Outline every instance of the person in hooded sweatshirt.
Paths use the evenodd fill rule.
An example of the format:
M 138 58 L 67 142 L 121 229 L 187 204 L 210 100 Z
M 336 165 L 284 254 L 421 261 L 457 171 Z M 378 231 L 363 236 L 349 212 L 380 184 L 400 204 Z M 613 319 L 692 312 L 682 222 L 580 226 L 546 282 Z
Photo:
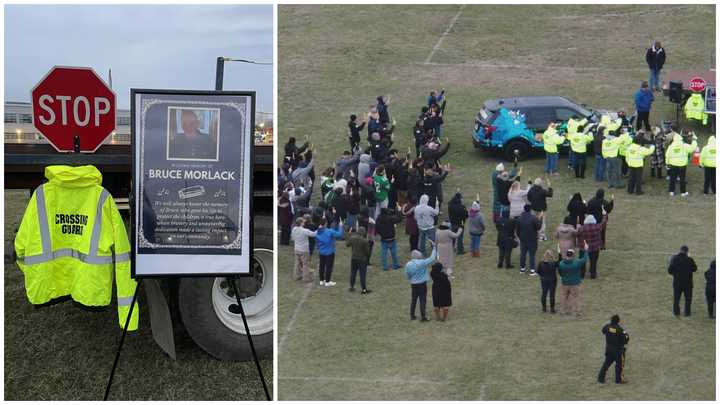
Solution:
M 575 219 L 569 216 L 566 216 L 562 224 L 559 225 L 555 234 L 558 241 L 558 249 L 561 259 L 566 259 L 568 250 L 575 250 L 577 245 L 577 227 L 575 224 Z
M 614 196 L 611 195 L 611 199 L 609 201 L 604 199 L 605 193 L 603 189 L 598 189 L 594 197 L 589 200 L 587 204 L 587 214 L 595 217 L 597 223 L 605 221 L 605 225 L 602 231 L 602 243 L 601 250 L 605 250 L 607 223 L 609 219 L 609 215 L 614 207 Z
M 439 210 L 436 208 L 428 205 L 429 197 L 425 194 L 421 195 L 418 205 L 414 209 L 415 220 L 416 220 L 418 226 L 420 235 L 419 244 L 420 252 L 425 256 L 427 240 L 430 239 L 434 245 L 435 239 L 435 218 L 439 214 Z
M 468 218 L 466 222 L 470 239 L 470 249 L 472 257 L 479 257 L 479 250 L 481 238 L 485 231 L 485 221 L 484 217 L 480 211 L 479 194 L 472 204 L 468 214 Z
M 583 224 L 587 210 L 587 206 L 580 193 L 575 193 L 572 197 L 567 206 L 567 210 L 570 217 L 574 219 L 575 225 Z
M 406 264 L 405 269 L 406 278 L 411 282 L 411 295 L 410 320 L 416 320 L 415 309 L 418 301 L 420 305 L 421 322 L 429 321 L 426 316 L 427 284 L 428 279 L 428 272 L 427 267 L 433 263 L 437 256 L 437 251 L 433 242 L 431 241 L 433 248 L 431 254 L 428 258 L 423 258 L 424 255 L 419 251 L 415 250 L 411 252 L 411 260 Z
M 446 221 L 441 225 L 439 226 L 436 235 L 436 240 L 438 255 L 438 260 L 443 266 L 445 272 L 452 278 L 454 278 L 453 273 L 454 254 L 453 243 L 463 232 L 463 228 L 461 226 L 456 233 L 450 229 L 450 222 Z
M 355 282 L 358 272 L 360 277 L 360 284 L 362 289 L 361 294 L 366 294 L 370 292 L 367 288 L 366 282 L 367 266 L 370 253 L 370 244 L 367 238 L 366 231 L 364 227 L 358 227 L 357 232 L 353 232 L 347 240 L 345 245 L 351 247 L 351 266 L 350 283 L 349 292 L 355 292 Z
M 464 224 L 468 216 L 467 208 L 462 204 L 462 194 L 458 191 L 448 203 L 448 213 L 452 232 L 459 232 L 459 236 L 454 241 L 455 250 L 458 255 L 462 255 L 465 253 L 464 244 Z
M 518 245 L 515 233 L 515 222 L 509 218 L 509 211 L 503 211 L 500 220 L 496 222 L 497 236 L 497 240 L 496 244 L 499 250 L 497 268 L 502 268 L 504 262 L 504 264 L 506 269 L 512 269 L 511 259 L 512 249 Z
M 715 260 L 712 260 L 708 269 L 704 274 L 706 281 L 706 289 L 705 291 L 709 317 L 714 320 L 715 316 L 715 290 L 716 286 L 715 281 Z
M 331 229 L 327 227 L 329 221 L 325 218 L 320 218 L 320 226 L 316 233 L 316 239 L 319 255 L 319 265 L 320 285 L 328 287 L 336 285 L 331 279 L 334 264 L 335 254 L 335 240 L 343 238 L 343 231 L 342 222 L 340 221 L 335 229 Z
M 590 215 L 585 218 L 583 225 L 578 228 L 577 234 L 579 241 L 587 246 L 586 250 L 588 254 L 590 263 L 590 279 L 597 279 L 597 265 L 599 258 L 600 250 L 602 246 L 602 231 L 606 224 L 605 216 L 602 222 L 598 223 L 593 215 Z
M 448 275 L 443 270 L 443 264 L 438 262 L 432 265 L 431 277 L 433 281 L 432 290 L 432 296 L 434 311 L 436 316 L 436 320 L 444 322 L 447 319 L 449 308 L 452 304 L 451 289 L 451 284 Z

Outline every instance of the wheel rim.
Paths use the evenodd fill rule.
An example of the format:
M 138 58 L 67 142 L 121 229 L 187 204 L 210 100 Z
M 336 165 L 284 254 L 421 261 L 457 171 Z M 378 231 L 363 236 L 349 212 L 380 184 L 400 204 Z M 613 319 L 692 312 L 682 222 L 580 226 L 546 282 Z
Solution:
M 254 249 L 251 261 L 254 275 L 250 277 L 240 277 L 236 284 L 246 316 L 250 333 L 254 335 L 264 334 L 273 331 L 273 292 L 272 251 L 267 249 Z M 227 327 L 235 333 L 246 334 L 242 318 L 237 309 L 237 301 L 226 278 L 219 277 L 214 280 L 212 288 L 212 298 L 213 308 L 219 320 Z

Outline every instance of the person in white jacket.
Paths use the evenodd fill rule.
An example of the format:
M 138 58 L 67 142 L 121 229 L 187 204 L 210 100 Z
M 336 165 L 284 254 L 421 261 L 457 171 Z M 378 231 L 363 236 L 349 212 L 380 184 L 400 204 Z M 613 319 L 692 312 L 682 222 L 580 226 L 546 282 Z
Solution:
M 294 242 L 294 278 L 297 282 L 301 280 L 307 283 L 311 283 L 313 279 L 309 266 L 310 251 L 309 248 L 309 238 L 316 236 L 316 232 L 304 227 L 305 221 L 302 217 L 298 217 L 295 221 L 293 228 L 291 232 L 291 237 Z
M 508 199 L 510 202 L 510 218 L 513 219 L 518 217 L 522 214 L 524 205 L 528 203 L 526 197 L 529 190 L 529 185 L 524 189 L 521 188 L 520 182 L 516 180 L 512 184 L 508 193 Z

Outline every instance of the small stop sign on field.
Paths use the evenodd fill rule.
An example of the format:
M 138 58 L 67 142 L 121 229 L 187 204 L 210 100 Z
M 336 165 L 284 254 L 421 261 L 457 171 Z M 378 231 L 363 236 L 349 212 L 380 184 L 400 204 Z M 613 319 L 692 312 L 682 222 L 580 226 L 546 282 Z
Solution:
M 32 89 L 33 125 L 60 152 L 74 152 L 74 136 L 79 136 L 80 152 L 94 152 L 115 129 L 116 119 L 116 98 L 114 93 L 96 73 L 92 68 L 76 67 L 60 67 L 56 66 Z
M 694 92 L 699 92 L 704 91 L 706 86 L 706 81 L 701 77 L 698 76 L 691 78 L 689 82 L 689 89 Z

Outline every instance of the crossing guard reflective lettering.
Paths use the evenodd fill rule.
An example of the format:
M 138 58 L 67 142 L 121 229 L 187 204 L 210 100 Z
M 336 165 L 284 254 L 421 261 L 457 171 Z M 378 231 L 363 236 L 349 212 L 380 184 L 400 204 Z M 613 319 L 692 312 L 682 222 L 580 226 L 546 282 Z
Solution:
M 62 296 L 70 295 L 76 301 L 88 306 L 105 306 L 109 304 L 112 291 L 112 277 L 114 268 L 118 295 L 118 310 L 120 327 L 124 326 L 136 286 L 130 274 L 130 246 L 122 219 L 112 198 L 106 190 L 100 186 L 101 175 L 94 166 L 71 167 L 67 166 L 51 166 L 46 169 L 46 176 L 50 181 L 37 188 L 24 215 L 15 243 L 18 265 L 24 273 L 27 295 L 32 304 L 41 304 Z M 55 213 L 55 227 L 50 226 L 48 207 L 55 209 L 70 206 L 88 206 L 85 202 L 97 195 L 97 202 L 92 209 L 68 215 Z M 138 325 L 138 311 L 136 303 L 128 330 L 136 330 Z M 86 218 L 93 218 L 92 227 L 89 240 L 84 234 L 88 230 L 83 228 Z M 60 248 L 53 250 L 53 236 L 58 237 Z M 67 233 L 65 222 L 74 223 L 72 231 Z M 46 190 L 47 186 L 52 189 L 49 199 Z M 70 240 L 72 246 L 61 246 Z

